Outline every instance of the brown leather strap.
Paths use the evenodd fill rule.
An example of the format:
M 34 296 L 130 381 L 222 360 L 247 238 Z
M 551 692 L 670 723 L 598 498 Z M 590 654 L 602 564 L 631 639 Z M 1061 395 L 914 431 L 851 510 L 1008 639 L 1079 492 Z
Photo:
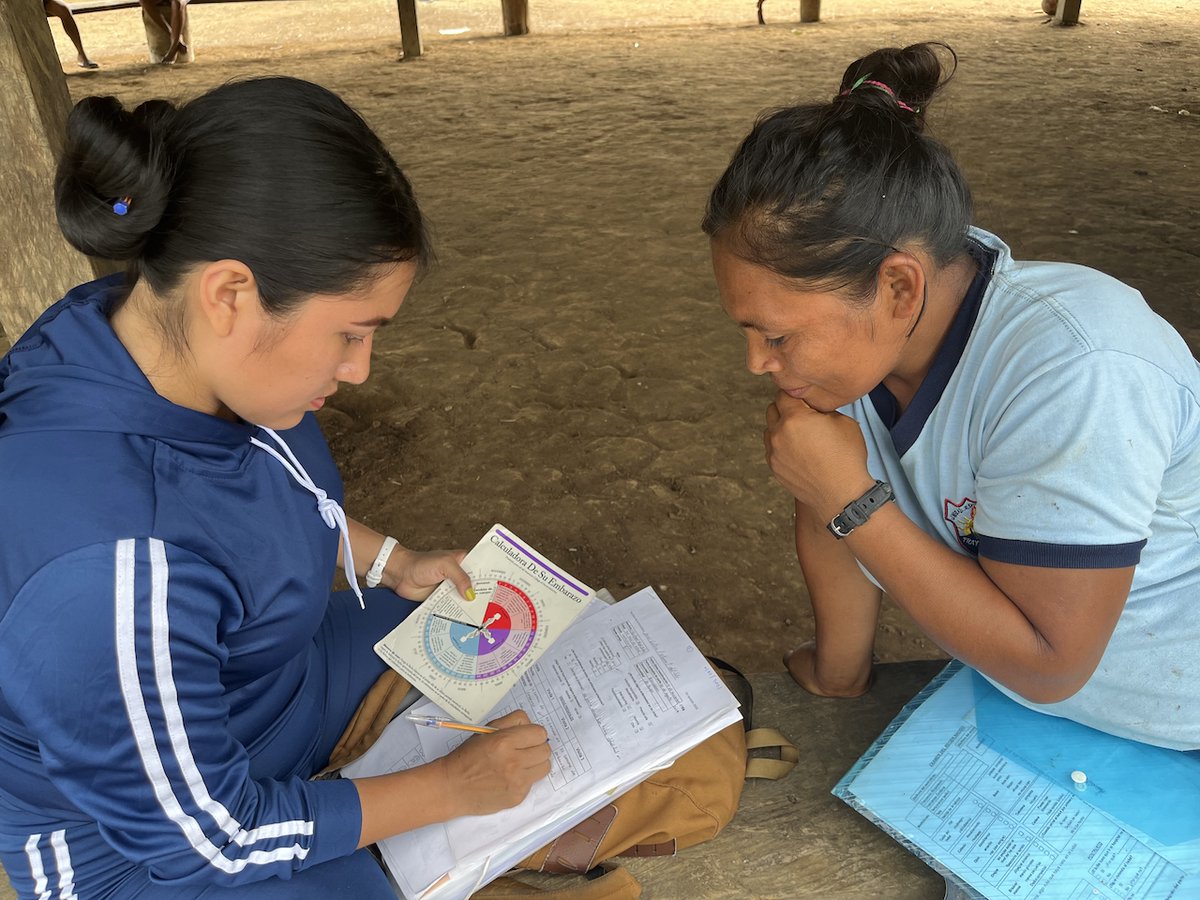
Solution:
M 616 818 L 618 810 L 613 805 L 609 804 L 556 839 L 549 847 L 540 871 L 562 874 L 576 873 L 581 874 L 593 868 L 595 856 L 602 840 Z
M 618 855 L 622 857 L 650 857 L 673 856 L 677 852 L 676 841 L 673 839 L 666 842 L 651 844 L 646 843 L 634 845 Z

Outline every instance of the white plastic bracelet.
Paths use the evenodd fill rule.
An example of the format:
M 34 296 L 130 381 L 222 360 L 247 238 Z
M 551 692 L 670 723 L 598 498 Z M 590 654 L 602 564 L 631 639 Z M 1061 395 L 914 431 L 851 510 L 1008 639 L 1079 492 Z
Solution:
M 365 581 L 367 588 L 374 588 L 381 582 L 386 564 L 399 541 L 389 535 L 384 541 L 374 561 L 366 573 Z

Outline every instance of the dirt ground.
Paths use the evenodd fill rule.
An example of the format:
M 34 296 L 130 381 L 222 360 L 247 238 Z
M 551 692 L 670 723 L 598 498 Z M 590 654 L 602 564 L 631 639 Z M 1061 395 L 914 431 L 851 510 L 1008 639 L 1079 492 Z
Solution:
M 953 147 L 976 192 L 978 223 L 1006 237 L 1019 257 L 1075 260 L 1133 283 L 1200 351 L 1200 28 L 1188 0 L 1084 0 L 1080 27 L 1053 28 L 1035 0 L 826 0 L 821 24 L 799 26 L 796 0 L 766 0 L 766 27 L 755 25 L 754 0 L 531 0 L 531 36 L 502 39 L 499 0 L 435 0 L 419 3 L 427 54 L 401 63 L 395 8 L 388 0 L 291 1 L 193 5 L 194 63 L 168 68 L 149 65 L 137 11 L 121 10 L 78 16 L 88 50 L 103 68 L 82 73 L 56 21 L 52 25 L 73 96 L 111 92 L 131 104 L 152 96 L 184 98 L 230 78 L 281 72 L 315 80 L 341 93 L 377 127 L 411 177 L 436 230 L 439 264 L 413 292 L 397 323 L 379 335 L 373 376 L 364 387 L 341 391 L 321 416 L 345 475 L 349 511 L 415 547 L 470 546 L 492 523 L 500 521 L 586 582 L 623 596 L 651 583 L 702 647 L 752 671 L 779 670 L 781 652 L 811 635 L 811 616 L 791 544 L 791 504 L 763 465 L 760 433 L 771 386 L 744 371 L 742 339 L 718 306 L 699 220 L 709 187 L 759 110 L 791 100 L 828 97 L 851 59 L 876 47 L 940 38 L 959 51 L 960 72 L 931 117 L 933 131 Z M 877 650 L 884 661 L 940 654 L 901 611 L 888 607 Z

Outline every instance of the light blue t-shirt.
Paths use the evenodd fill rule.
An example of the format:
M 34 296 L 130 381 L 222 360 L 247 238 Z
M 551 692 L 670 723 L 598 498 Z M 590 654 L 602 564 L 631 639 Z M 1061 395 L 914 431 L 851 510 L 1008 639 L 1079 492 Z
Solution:
M 1062 568 L 1136 567 L 1130 595 L 1098 668 L 1082 689 L 1065 701 L 1039 706 L 1005 690 L 1024 705 L 1125 737 L 1177 749 L 1200 749 L 1200 368 L 1182 338 L 1131 287 L 1091 269 L 1070 264 L 1014 261 L 1007 246 L 992 234 L 972 228 L 969 244 L 981 268 L 927 377 L 903 415 L 897 419 L 895 399 L 882 386 L 841 411 L 859 421 L 866 439 L 870 474 L 892 483 L 901 509 L 924 530 L 962 554 L 1016 564 Z

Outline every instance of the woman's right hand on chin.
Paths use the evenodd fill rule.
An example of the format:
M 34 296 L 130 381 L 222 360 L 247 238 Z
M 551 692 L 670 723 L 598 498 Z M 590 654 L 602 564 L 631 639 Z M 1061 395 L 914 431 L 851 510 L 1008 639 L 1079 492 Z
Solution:
M 766 418 L 767 426 L 763 434 L 766 460 L 775 477 L 800 503 L 813 510 L 823 524 L 841 512 L 844 506 L 875 484 L 867 469 L 867 451 L 861 428 L 855 420 L 836 411 L 822 412 L 808 405 L 804 400 L 791 397 L 781 391 L 767 409 Z
M 444 758 L 444 774 L 447 780 L 447 796 L 453 807 L 455 815 L 483 815 L 512 807 L 522 802 L 535 782 L 545 777 L 550 771 L 551 752 L 546 731 L 541 725 L 532 724 L 524 711 L 518 710 L 487 724 L 499 730 L 493 733 L 473 736 Z

